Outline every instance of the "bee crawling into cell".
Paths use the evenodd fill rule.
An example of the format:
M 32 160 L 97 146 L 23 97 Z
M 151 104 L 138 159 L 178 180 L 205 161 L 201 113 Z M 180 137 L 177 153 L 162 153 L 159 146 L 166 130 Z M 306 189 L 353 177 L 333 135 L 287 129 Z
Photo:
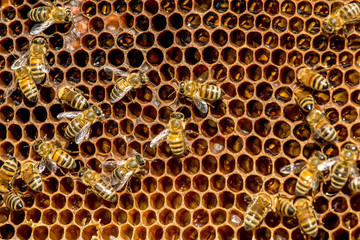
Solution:
M 318 91 L 325 91 L 329 89 L 330 88 L 330 84 L 327 79 L 320 74 L 320 72 L 325 71 L 328 69 L 318 70 L 302 67 L 297 71 L 297 78 L 300 83 L 304 86 Z
M 295 189 L 296 195 L 299 196 L 303 196 L 307 194 L 311 189 L 314 191 L 318 188 L 320 182 L 323 178 L 323 174 L 322 172 L 327 170 L 334 164 L 333 160 L 327 159 L 326 155 L 320 151 L 316 151 L 310 157 L 307 162 L 293 163 L 295 164 L 288 165 L 280 169 L 280 172 L 284 174 L 288 174 L 292 172 L 297 172 L 302 169 L 304 169 L 300 173 Z
M 128 182 L 131 177 L 141 175 L 146 173 L 148 172 L 144 169 L 146 162 L 146 161 L 142 156 L 138 155 L 134 156 L 136 157 L 132 157 L 124 161 L 107 161 L 104 163 L 104 167 L 110 168 L 115 166 L 116 168 L 112 171 L 111 178 L 111 184 L 116 192 L 122 189 Z
M 158 143 L 165 139 L 169 146 L 172 152 L 175 156 L 181 156 L 184 154 L 186 147 L 187 149 L 186 138 L 185 133 L 190 131 L 186 130 L 185 129 L 185 125 L 184 114 L 180 112 L 173 112 L 170 116 L 170 121 L 169 119 L 168 127 L 157 135 L 150 143 L 150 148 L 154 148 Z
M 84 168 L 81 168 L 78 174 L 79 177 L 81 182 L 87 186 L 90 187 L 91 192 L 92 191 L 98 196 L 109 202 L 116 202 L 118 198 L 116 194 L 116 192 L 112 186 L 111 187 L 110 181 L 106 176 L 102 175 L 91 169 L 87 167 L 82 167 Z
M 313 136 L 318 139 L 319 138 L 321 138 L 328 142 L 332 142 L 337 141 L 338 137 L 338 135 L 336 129 L 332 126 L 330 122 L 327 118 L 323 113 L 323 112 L 315 108 L 309 112 L 306 118 L 306 119 L 309 124 L 312 131 Z
M 33 147 L 35 151 L 36 152 L 42 157 L 41 161 L 38 167 L 38 172 L 41 173 L 45 170 L 46 166 L 51 172 L 55 173 L 59 166 L 66 169 L 73 169 L 76 167 L 76 163 L 74 159 L 64 150 L 63 150 L 61 145 L 58 141 L 52 143 L 45 140 L 45 136 L 44 139 L 36 141 L 36 142 Z
M 30 34 L 32 35 L 36 35 L 40 33 L 46 29 L 54 23 L 68 23 L 74 20 L 74 14 L 77 12 L 81 5 L 81 2 L 77 0 L 71 0 L 69 4 L 65 7 L 57 6 L 57 1 L 53 2 L 50 0 L 44 0 L 45 6 L 36 7 L 28 12 L 28 18 L 35 22 L 40 22 L 31 29 Z
M 221 88 L 217 86 L 212 84 L 208 84 L 204 83 L 208 75 L 206 71 L 205 73 L 201 74 L 200 77 L 193 81 L 184 81 L 179 84 L 178 92 L 186 97 L 191 98 L 200 112 L 206 114 L 208 111 L 208 103 L 204 100 L 213 101 L 223 98 L 222 97 L 226 94 Z
M 247 209 L 244 223 L 244 227 L 246 231 L 249 231 L 255 228 L 260 225 L 261 221 L 265 218 L 272 206 L 272 202 L 271 198 L 268 194 L 262 193 L 261 192 L 254 200 L 254 202 L 249 205 Z
M 89 138 L 91 129 L 91 125 L 95 123 L 104 119 L 105 115 L 100 107 L 94 105 L 83 111 L 75 112 L 77 111 L 65 112 L 61 113 L 56 117 L 60 120 L 65 117 L 68 118 L 72 118 L 71 122 L 68 125 L 65 130 L 65 137 L 70 139 L 75 138 L 75 143 L 80 144 L 84 140 Z
M 108 66 L 104 68 L 104 71 L 110 74 L 114 73 L 115 76 L 119 78 L 116 79 L 116 83 L 114 86 L 110 94 L 110 99 L 111 103 L 115 103 L 120 100 L 131 91 L 134 90 L 138 89 L 146 85 L 149 81 L 149 79 L 147 75 L 143 72 L 142 71 L 138 72 L 134 72 L 130 73 L 116 68 Z M 148 70 L 148 65 L 144 65 L 141 70 Z
M 87 99 L 83 96 L 83 92 L 77 88 L 73 87 L 65 86 L 59 89 L 57 93 L 59 100 L 62 104 L 66 104 L 71 107 L 77 110 L 86 110 L 90 105 Z
M 345 34 L 346 34 L 346 25 L 355 23 L 359 23 L 360 17 L 360 3 L 358 2 L 353 2 L 348 4 L 347 4 L 338 9 L 333 13 L 326 19 L 323 21 L 323 25 L 322 27 L 323 31 L 327 34 L 336 34 L 339 30 L 343 29 Z

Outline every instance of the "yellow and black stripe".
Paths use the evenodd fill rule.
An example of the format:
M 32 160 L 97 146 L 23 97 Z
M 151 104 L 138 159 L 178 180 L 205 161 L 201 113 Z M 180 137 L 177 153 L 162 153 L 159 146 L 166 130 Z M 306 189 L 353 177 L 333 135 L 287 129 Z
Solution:
M 359 3 L 356 2 L 345 5 L 343 8 L 340 9 L 338 14 L 346 21 L 350 21 L 358 17 L 360 13 L 360 7 Z
M 183 155 L 183 154 L 185 150 L 185 143 L 182 134 L 178 132 L 171 132 L 170 130 L 170 132 L 167 139 L 167 143 L 168 143 L 171 150 L 174 155 L 179 156 Z
M 295 100 L 299 106 L 299 107 L 305 111 L 310 111 L 314 108 L 315 104 L 315 101 L 313 97 L 310 92 L 304 90 L 300 88 L 295 91 Z
M 316 237 L 318 232 L 318 224 L 316 219 L 313 213 L 308 210 L 306 211 L 302 211 L 302 213 L 300 214 L 298 214 L 298 218 L 299 224 L 303 231 L 311 237 Z
M 223 90 L 221 88 L 214 85 L 203 84 L 205 85 L 200 85 L 199 90 L 199 96 L 204 99 L 211 100 L 217 100 L 221 98 L 225 94 Z
M 32 102 L 36 102 L 38 99 L 38 90 L 35 83 L 31 78 L 30 75 L 30 71 L 29 74 L 25 74 L 22 76 L 17 75 L 17 79 L 18 81 L 19 87 L 22 92 L 27 99 Z M 23 69 L 26 71 L 28 70 Z
M 16 159 L 16 158 L 13 158 L 13 157 L 8 160 L 4 162 L 0 169 L 0 179 L 7 181 L 11 181 L 17 173 L 18 163 Z
M 41 6 L 33 9 L 28 12 L 28 18 L 33 21 L 36 22 L 44 22 L 48 20 L 51 13 L 51 11 L 50 7 L 45 6 Z
M 350 174 L 350 166 L 348 166 L 345 162 L 341 161 L 334 165 L 333 170 L 331 176 L 331 186 L 334 191 L 340 191 L 344 185 L 345 185 Z
M 327 141 L 332 142 L 330 141 L 335 141 L 337 138 L 337 133 L 333 126 L 326 120 L 328 119 L 324 119 L 320 121 L 319 121 L 317 125 L 317 129 L 320 129 L 320 137 Z
M 82 116 L 81 116 L 74 118 L 67 127 L 65 131 L 65 136 L 70 139 L 75 137 L 81 130 L 85 125 L 86 123 L 82 120 Z
M 30 66 L 31 76 L 36 83 L 39 83 L 43 81 L 46 75 L 44 71 L 43 71 L 41 66 L 45 65 L 44 64 L 44 63 L 41 56 L 39 57 L 30 56 L 29 60 Z
M 296 212 L 292 204 L 287 200 L 280 197 L 277 200 L 276 210 L 286 216 L 294 216 Z
M 71 169 L 75 168 L 76 166 L 76 164 L 73 158 L 66 152 L 60 149 L 56 149 L 52 151 L 50 155 L 51 160 L 55 162 L 58 165 L 64 168 Z
M 93 186 L 95 192 L 101 197 L 107 201 L 112 202 L 118 201 L 117 200 L 117 196 L 114 190 L 111 185 L 107 183 L 102 179 L 101 179 L 95 184 L 94 188 Z
M 309 170 L 310 169 L 305 169 L 300 173 L 296 186 L 295 191 L 297 196 L 303 196 L 307 194 L 310 191 L 311 187 L 311 182 L 314 181 L 314 172 Z
M 249 210 L 245 217 L 244 226 L 245 230 L 248 231 L 252 230 L 253 229 L 259 225 L 262 220 L 263 220 L 265 211 L 266 211 L 264 207 L 257 203 L 255 203 Z
M 13 210 L 18 211 L 16 210 L 21 210 L 24 206 L 24 202 L 22 200 L 16 193 L 12 192 L 4 195 L 4 201 L 7 207 Z
M 125 77 L 120 77 L 116 82 L 116 83 L 113 88 L 110 94 L 110 98 L 111 102 L 115 102 L 119 96 L 123 91 L 124 86 L 125 87 L 124 83 L 125 83 L 127 78 Z

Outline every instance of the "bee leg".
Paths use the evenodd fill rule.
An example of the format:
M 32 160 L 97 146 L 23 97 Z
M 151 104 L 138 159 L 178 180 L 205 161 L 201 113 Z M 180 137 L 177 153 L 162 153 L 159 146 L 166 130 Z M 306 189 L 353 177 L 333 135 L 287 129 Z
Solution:
M 127 181 L 126 186 L 127 184 L 126 188 L 128 192 L 132 193 L 132 191 L 129 183 Z
M 186 134 L 190 135 L 193 134 L 198 136 L 200 134 L 198 132 L 191 130 L 185 130 Z

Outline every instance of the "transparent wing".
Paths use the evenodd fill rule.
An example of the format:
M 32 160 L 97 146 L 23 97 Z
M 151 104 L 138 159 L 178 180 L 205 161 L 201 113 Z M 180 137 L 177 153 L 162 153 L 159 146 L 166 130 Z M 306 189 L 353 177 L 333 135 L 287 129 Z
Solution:
M 199 98 L 193 98 L 195 104 L 199 111 L 205 114 L 208 112 L 208 107 L 207 103 L 203 100 Z
M 154 148 L 156 145 L 156 144 L 165 139 L 168 135 L 170 130 L 168 128 L 164 130 L 157 135 L 150 143 L 150 148 Z
M 325 171 L 327 170 L 338 161 L 338 158 L 331 158 L 327 160 L 317 166 L 317 169 L 320 171 Z
M 50 69 L 50 66 L 44 54 L 42 57 L 43 64 L 41 68 L 43 72 L 48 73 L 49 73 Z
M 133 171 L 129 171 L 129 172 L 125 174 L 123 178 L 119 180 L 118 184 L 115 185 L 114 188 L 115 191 L 118 191 L 123 188 L 133 174 Z
M 294 173 L 302 169 L 306 164 L 306 162 L 298 162 L 300 163 L 296 163 L 285 166 L 284 167 L 280 169 L 280 172 L 284 174 L 290 174 L 291 172 L 295 172 Z
M 355 166 L 351 168 L 350 176 L 354 178 L 359 178 L 360 177 L 359 170 L 356 166 Z
M 53 20 L 50 19 L 42 23 L 35 24 L 31 30 L 30 33 L 30 35 L 36 35 L 40 33 L 44 30 L 46 29 L 53 24 Z
M 126 77 L 130 74 L 129 73 L 125 71 L 118 69 L 114 67 L 106 66 L 104 69 L 104 71 L 108 73 L 109 74 L 115 73 L 114 74 L 115 76 Z
M 314 176 L 310 185 L 313 191 L 317 189 L 319 187 L 320 181 L 321 172 L 317 172 L 319 173 L 314 174 Z
M 57 169 L 57 164 L 53 161 L 49 159 L 47 161 L 46 159 L 46 164 L 48 169 L 49 169 L 50 172 L 55 173 Z
M 65 117 L 68 118 L 74 118 L 82 115 L 82 112 L 76 111 L 70 111 L 68 112 L 63 112 L 57 115 L 57 118 L 60 120 Z
M 131 92 L 132 86 L 128 86 L 123 90 L 125 91 L 121 91 L 120 89 L 120 94 L 115 99 L 111 100 L 111 103 L 114 103 L 118 101 L 124 97 L 130 90 Z
M 209 75 L 209 72 L 207 71 L 203 72 L 195 81 L 201 83 L 205 82 L 207 79 Z
M 9 97 L 16 89 L 16 85 L 17 81 L 16 80 L 12 80 L 12 81 L 6 88 L 4 95 L 5 98 Z
M 100 176 L 105 182 L 105 183 L 109 184 L 110 182 L 110 180 L 107 176 L 100 174 Z
M 116 166 L 122 165 L 127 161 L 122 160 L 120 161 L 107 161 L 103 163 L 103 166 L 107 168 L 118 167 Z
M 46 163 L 44 159 L 43 158 L 40 162 L 40 163 L 38 167 L 38 172 L 41 173 L 45 170 L 46 166 Z
M 55 6 L 57 2 L 56 0 L 53 2 L 49 0 L 43 0 L 44 3 L 48 6 Z
M 28 51 L 27 53 L 26 53 L 19 58 L 12 64 L 11 69 L 14 70 L 19 68 L 25 66 L 26 63 L 28 59 L 29 53 Z
M 89 123 L 87 123 L 81 130 L 79 134 L 75 136 L 75 142 L 76 144 L 80 144 L 84 139 L 88 139 L 90 134 L 90 128 L 91 124 Z

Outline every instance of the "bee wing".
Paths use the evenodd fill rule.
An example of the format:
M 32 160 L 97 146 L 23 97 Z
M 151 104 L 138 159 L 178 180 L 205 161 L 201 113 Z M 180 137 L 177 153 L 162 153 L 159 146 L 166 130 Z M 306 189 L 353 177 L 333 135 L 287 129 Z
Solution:
M 114 67 L 109 66 L 105 66 L 107 67 L 104 67 L 104 71 L 108 73 L 109 74 L 115 73 L 114 74 L 115 76 L 126 77 L 130 74 L 129 73 L 125 71 L 118 69 Z
M 350 176 L 353 178 L 358 178 L 360 177 L 359 170 L 356 166 L 356 163 L 354 163 L 354 165 L 351 169 Z
M 116 191 L 118 191 L 123 188 L 133 174 L 133 171 L 130 171 L 126 173 L 123 178 L 118 181 L 118 185 L 117 183 L 114 187 L 115 192 Z
M 196 106 L 199 110 L 201 112 L 205 114 L 208 112 L 208 107 L 207 103 L 203 100 L 199 98 L 193 98 L 194 102 Z
M 168 128 L 164 130 L 157 135 L 150 143 L 150 148 L 154 148 L 158 142 L 159 142 L 165 139 L 168 135 L 170 131 Z
M 42 59 L 43 63 L 41 67 L 41 70 L 46 73 L 49 73 L 50 69 L 50 66 L 44 54 L 42 57 Z
M 50 159 L 46 160 L 46 162 L 47 168 L 51 171 L 49 172 L 55 173 L 57 169 L 57 164 L 53 161 Z
M 54 3 L 52 1 L 48 0 L 43 0 L 44 4 L 46 4 L 48 6 L 55 6 L 57 1 L 55 0 Z
M 201 83 L 203 83 L 207 80 L 209 73 L 210 72 L 206 71 L 200 75 L 195 81 Z
M 40 162 L 39 166 L 38 167 L 38 172 L 41 173 L 45 170 L 46 166 L 46 162 L 43 158 Z
M 63 112 L 57 115 L 57 118 L 60 120 L 65 117 L 68 118 L 74 118 L 82 115 L 82 112 L 76 111 L 70 111 L 68 112 Z
M 17 81 L 16 80 L 12 80 L 12 81 L 6 89 L 4 95 L 5 98 L 9 97 L 16 89 L 16 85 Z
M 126 162 L 124 161 L 107 161 L 103 163 L 103 168 L 105 172 L 110 172 L 112 171 L 117 167 L 123 164 L 124 163 Z
M 124 97 L 130 90 L 131 92 L 132 86 L 128 86 L 123 90 L 124 91 L 120 90 L 120 93 L 117 98 L 116 98 L 112 100 L 111 99 L 111 103 L 114 103 L 118 101 Z
M 327 160 L 318 165 L 317 168 L 320 171 L 325 171 L 327 170 L 338 161 L 338 158 L 331 158 Z
M 280 172 L 284 174 L 290 174 L 292 172 L 296 173 L 297 172 L 303 168 L 306 164 L 306 162 L 298 162 L 300 163 L 296 163 L 285 166 L 284 167 L 280 169 Z
M 81 130 L 79 134 L 75 136 L 75 142 L 76 144 L 80 144 L 84 139 L 88 139 L 90 134 L 90 128 L 91 124 L 89 123 L 87 123 Z
M 40 33 L 44 30 L 46 29 L 53 24 L 53 20 L 51 19 L 48 20 L 44 22 L 40 23 L 34 25 L 30 32 L 30 35 L 36 35 Z
M 19 58 L 11 65 L 11 69 L 14 70 L 19 68 L 25 66 L 26 63 L 28 59 L 29 53 L 28 51 L 27 53 L 26 53 Z
M 321 172 L 316 172 L 318 173 L 314 174 L 311 184 L 310 184 L 313 191 L 317 189 L 319 187 L 320 181 Z

